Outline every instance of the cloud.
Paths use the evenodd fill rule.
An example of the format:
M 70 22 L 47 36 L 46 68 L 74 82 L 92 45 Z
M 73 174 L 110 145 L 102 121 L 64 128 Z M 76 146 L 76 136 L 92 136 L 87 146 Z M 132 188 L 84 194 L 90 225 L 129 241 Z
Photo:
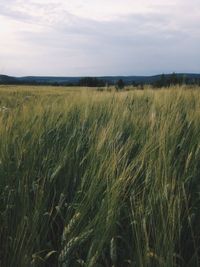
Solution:
M 158 72 L 185 71 L 198 71 L 200 64 L 200 54 L 197 45 L 200 40 L 200 30 L 198 26 L 200 17 L 200 3 L 195 0 L 188 1 L 172 0 L 167 1 L 149 0 L 134 1 L 130 0 L 108 0 L 89 0 L 83 1 L 77 0 L 76 2 L 59 0 L 55 1 L 47 0 L 40 1 L 36 0 L 6 0 L 0 2 L 0 36 L 1 40 L 0 47 L 0 68 L 12 74 L 23 75 L 33 74 L 42 75 L 98 75 L 121 74 L 149 74 Z

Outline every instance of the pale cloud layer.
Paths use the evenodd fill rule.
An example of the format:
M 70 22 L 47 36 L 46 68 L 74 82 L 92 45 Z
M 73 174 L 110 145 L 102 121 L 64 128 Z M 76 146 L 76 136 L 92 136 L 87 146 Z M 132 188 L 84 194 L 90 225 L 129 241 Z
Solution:
M 200 0 L 170 0 L 166 1 L 150 0 L 77 0 L 70 1 L 58 0 L 0 0 L 0 72 L 15 75 L 64 75 L 68 76 L 89 75 L 112 75 L 151 74 L 165 72 L 200 72 L 200 53 L 199 49 L 200 37 Z

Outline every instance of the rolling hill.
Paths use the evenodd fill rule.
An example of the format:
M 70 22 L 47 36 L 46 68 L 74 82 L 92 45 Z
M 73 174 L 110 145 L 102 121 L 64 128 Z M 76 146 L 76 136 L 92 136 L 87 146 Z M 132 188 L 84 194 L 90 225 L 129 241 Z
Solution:
M 14 77 L 6 75 L 0 75 L 0 84 L 28 84 L 55 85 L 79 85 L 80 80 L 85 77 L 64 77 L 42 76 L 34 76 L 18 77 Z M 107 76 L 95 77 L 99 80 L 105 81 L 105 83 L 111 84 L 115 84 L 119 79 L 123 79 L 124 83 L 128 85 L 134 83 L 141 84 L 139 83 L 147 84 L 151 84 L 161 79 L 162 75 L 160 73 L 159 75 L 149 76 Z M 199 74 L 178 73 L 176 77 L 183 77 L 183 76 L 187 78 L 187 80 L 191 82 L 195 80 L 200 79 L 200 74 Z M 170 77 L 171 74 L 166 74 L 165 76 L 166 78 Z

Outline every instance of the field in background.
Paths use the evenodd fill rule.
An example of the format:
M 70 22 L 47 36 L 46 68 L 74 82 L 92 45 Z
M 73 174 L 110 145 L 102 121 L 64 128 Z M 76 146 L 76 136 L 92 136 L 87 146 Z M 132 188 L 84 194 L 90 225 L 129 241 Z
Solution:
M 200 91 L 181 88 L 173 88 L 166 90 L 151 90 L 120 92 L 99 92 L 95 90 L 78 88 L 1 86 L 0 91 L 0 267 L 52 266 L 73 267 L 79 266 L 92 267 L 123 267 L 158 266 L 165 267 L 180 266 L 196 267 L 200 266 L 200 133 Z

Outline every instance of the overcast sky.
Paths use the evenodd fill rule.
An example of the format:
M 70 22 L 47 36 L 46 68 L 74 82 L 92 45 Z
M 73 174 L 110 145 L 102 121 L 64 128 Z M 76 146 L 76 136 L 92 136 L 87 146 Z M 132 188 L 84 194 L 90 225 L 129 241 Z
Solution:
M 147 75 L 170 72 L 193 72 L 200 73 L 200 0 L 71 0 L 0 0 L 0 73 L 19 76 L 32 75 L 72 76 L 128 75 Z

